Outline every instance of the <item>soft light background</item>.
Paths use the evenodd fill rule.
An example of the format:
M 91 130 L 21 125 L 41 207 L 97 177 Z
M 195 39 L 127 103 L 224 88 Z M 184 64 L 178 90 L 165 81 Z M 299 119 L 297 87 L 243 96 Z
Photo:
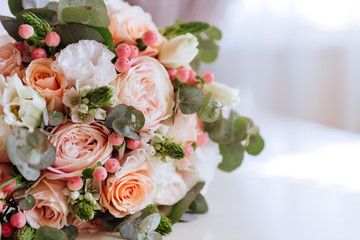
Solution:
M 257 158 L 247 157 L 241 168 L 230 174 L 218 172 L 207 195 L 211 211 L 193 223 L 176 225 L 174 234 L 166 240 L 194 239 L 199 240 L 225 239 L 230 240 L 317 240 L 360 239 L 360 173 L 360 73 L 360 0 L 127 0 L 132 4 L 140 4 L 153 15 L 154 21 L 160 26 L 169 25 L 175 18 L 181 18 L 185 21 L 198 20 L 211 22 L 224 30 L 218 62 L 203 67 L 202 72 L 210 70 L 214 72 L 218 81 L 240 88 L 242 101 L 238 108 L 239 112 L 254 118 L 261 127 L 261 132 L 266 141 L 266 150 Z M 10 15 L 5 0 L 0 0 L 0 14 Z

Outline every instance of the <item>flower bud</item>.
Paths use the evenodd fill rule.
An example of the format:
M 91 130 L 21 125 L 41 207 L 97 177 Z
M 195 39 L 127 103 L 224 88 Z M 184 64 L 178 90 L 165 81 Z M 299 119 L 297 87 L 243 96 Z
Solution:
M 90 203 L 84 201 L 80 201 L 82 202 L 77 203 L 73 208 L 75 215 L 77 215 L 80 219 L 85 221 L 89 221 L 93 219 L 95 214 L 92 206 Z
M 13 236 L 13 239 L 16 240 L 30 240 L 35 239 L 36 230 L 27 225 L 23 226 L 25 227 L 16 230 Z

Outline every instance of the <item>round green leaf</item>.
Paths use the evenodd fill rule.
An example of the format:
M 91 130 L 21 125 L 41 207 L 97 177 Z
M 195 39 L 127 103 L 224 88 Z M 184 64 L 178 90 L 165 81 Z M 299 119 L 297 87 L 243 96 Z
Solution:
M 249 124 L 247 120 L 245 118 L 241 117 L 237 117 L 234 121 L 234 130 L 232 133 L 232 137 L 233 143 L 239 143 L 244 140 L 246 139 L 247 134 L 247 130 L 249 126 Z
M 56 150 L 54 146 L 50 143 L 49 144 L 47 149 L 41 156 L 41 161 L 39 164 L 35 165 L 33 165 L 29 166 L 35 169 L 41 170 L 46 168 L 50 166 L 55 162 L 56 156 Z
M 16 166 L 19 171 L 23 176 L 23 177 L 29 181 L 36 181 L 40 176 L 41 171 L 36 169 L 30 168 L 28 164 L 24 164 L 22 165 L 16 165 Z
M 223 158 L 222 162 L 218 165 L 218 168 L 224 171 L 229 172 L 234 170 L 240 166 L 244 157 L 244 151 L 245 151 L 244 147 L 240 144 L 235 144 L 232 143 L 228 144 L 219 144 L 219 146 L 220 152 Z
M 183 114 L 191 114 L 197 112 L 200 108 L 202 104 L 203 95 L 201 91 L 201 90 L 194 86 L 190 85 L 185 85 L 180 89 L 179 96 L 179 106 Z
M 199 111 L 198 112 L 198 116 L 202 121 L 207 122 L 212 122 L 216 121 L 221 117 L 222 109 L 221 110 L 222 107 L 220 101 L 214 99 L 205 99 L 206 96 L 207 98 L 209 97 L 209 93 L 205 96 L 202 102 L 203 104 Z
M 203 214 L 207 212 L 208 212 L 208 206 L 204 197 L 202 194 L 198 194 L 195 199 L 191 204 L 188 211 L 191 213 L 196 214 Z
M 142 112 L 138 110 L 134 109 L 133 110 L 129 110 L 126 114 L 127 119 L 131 130 L 133 131 L 137 131 L 141 130 L 145 123 L 145 118 Z
M 23 40 L 18 33 L 18 25 L 16 19 L 11 17 L 4 16 L 0 16 L 0 19 L 1 23 L 8 34 L 16 40 L 19 41 L 23 41 Z
M 258 155 L 264 148 L 265 143 L 264 142 L 263 138 L 258 134 L 255 135 L 250 137 L 249 143 L 247 147 L 246 148 L 246 152 L 247 150 L 248 154 L 254 155 Z
M 121 117 L 125 117 L 126 113 L 131 110 L 135 108 L 133 107 L 122 104 L 121 104 L 117 106 L 108 114 L 108 115 L 105 122 L 106 127 L 111 128 L 113 128 L 113 121 L 118 118 Z
M 61 112 L 53 111 L 55 112 L 51 112 L 47 115 L 49 115 L 49 125 L 52 126 L 56 126 L 60 125 L 63 121 L 64 116 Z
M 148 233 L 152 231 L 156 230 L 161 220 L 161 215 L 158 213 L 153 213 L 142 220 L 139 225 L 139 228 L 145 232 Z
M 40 227 L 36 232 L 36 240 L 68 240 L 66 234 L 62 231 L 54 228 L 46 227 Z
M 88 26 L 95 27 L 99 27 L 106 28 L 110 25 L 110 20 L 106 12 L 106 11 L 101 10 L 101 9 L 88 6 L 79 6 L 77 7 L 72 7 L 64 8 L 62 12 L 62 17 L 65 22 L 70 23 L 80 23 Z
M 138 236 L 138 240 L 162 240 L 162 237 L 160 233 L 156 232 L 145 233 L 144 231 L 140 230 L 139 231 Z
M 222 36 L 222 33 L 220 29 L 214 26 L 212 26 L 206 30 L 205 33 L 210 39 L 221 40 Z
M 27 196 L 19 200 L 18 206 L 23 210 L 30 210 L 35 206 L 36 202 L 35 198 L 32 195 L 28 194 Z
M 135 240 L 139 239 L 138 238 L 138 236 L 139 228 L 132 223 L 131 222 L 127 222 L 121 226 L 119 230 L 119 231 L 121 235 L 124 239 Z
M 210 63 L 216 60 L 218 55 L 219 50 L 219 46 L 211 39 L 205 39 L 207 40 L 200 39 L 199 44 L 199 48 L 198 46 L 199 52 L 198 57 L 201 61 L 206 63 Z
M 68 225 L 70 226 L 65 226 L 61 229 L 66 235 L 68 239 L 69 240 L 75 240 L 78 234 L 78 228 L 73 225 Z

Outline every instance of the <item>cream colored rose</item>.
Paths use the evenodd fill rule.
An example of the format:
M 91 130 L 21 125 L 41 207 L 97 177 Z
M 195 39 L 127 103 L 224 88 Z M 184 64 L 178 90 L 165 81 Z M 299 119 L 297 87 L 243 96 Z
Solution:
M 123 73 L 118 76 L 116 83 L 118 90 L 118 97 L 121 103 L 134 107 L 145 115 L 145 125 L 143 129 L 144 130 L 150 129 L 156 126 L 157 124 L 171 116 L 173 112 L 174 102 L 174 90 L 168 75 L 165 69 L 156 59 L 147 56 L 144 56 L 131 60 L 132 66 L 129 71 Z
M 0 182 L 5 178 L 10 176 L 11 178 L 12 174 L 11 170 L 11 166 L 10 164 L 0 163 Z M 4 192 L 1 188 L 0 190 L 0 200 L 2 199 L 6 199 L 8 196 L 8 192 Z M 0 211 L 1 213 L 1 209 Z
M 204 94 L 206 94 L 209 92 L 213 93 L 212 94 L 212 98 L 219 100 L 223 106 L 234 107 L 240 102 L 239 92 L 239 88 L 232 88 L 226 85 L 216 82 L 214 82 L 210 84 L 205 84 L 203 90 Z
M 7 36 L 0 36 L 0 74 L 1 74 L 6 77 L 10 75 L 15 69 L 21 66 L 21 54 L 18 49 L 15 48 L 14 44 L 14 40 L 10 38 Z
M 101 185 L 101 195 L 100 204 L 114 216 L 118 218 L 122 218 L 128 214 L 132 214 L 144 208 L 153 202 L 154 192 L 154 187 L 151 179 L 152 171 L 147 163 L 143 163 L 135 168 L 126 170 L 122 169 L 108 178 L 106 182 Z
M 54 228 L 60 229 L 67 224 L 67 216 L 69 212 L 67 200 L 64 195 L 63 191 L 66 187 L 66 182 L 58 180 L 53 181 L 43 178 L 39 183 L 31 188 L 28 192 L 36 199 L 36 203 L 34 208 L 27 211 L 23 211 L 28 224 L 32 227 L 37 229 L 42 226 L 46 226 Z
M 0 137 L 1 135 L 0 142 L 0 162 L 9 162 L 9 160 L 7 154 L 6 145 L 6 141 L 8 137 L 11 133 L 11 129 L 9 125 L 4 121 L 4 117 L 2 116 L 0 116 Z
M 67 89 L 69 85 L 62 74 L 53 71 L 52 68 L 53 60 L 48 58 L 43 58 L 41 59 L 37 59 L 32 61 L 27 68 L 25 74 L 24 82 L 29 86 L 37 90 L 46 100 L 48 104 L 52 103 L 55 107 L 51 110 L 62 111 L 63 109 L 62 98 L 64 94 L 65 89 Z
M 82 172 L 85 168 L 89 168 L 95 166 L 98 161 L 104 164 L 110 157 L 113 150 L 113 148 L 108 139 L 110 132 L 108 129 L 101 124 L 97 123 L 90 124 L 66 123 L 53 130 L 53 136 L 49 138 L 51 143 L 56 147 L 56 159 L 54 164 L 48 169 L 50 171 L 45 175 L 49 179 L 61 179 L 76 176 L 81 176 Z
M 114 0 L 108 0 L 107 3 L 107 8 L 110 21 L 109 29 L 111 33 L 116 44 L 123 42 L 128 44 L 135 45 L 137 38 L 141 38 L 145 32 L 150 30 L 155 32 L 159 38 L 154 45 L 147 47 L 145 51 L 139 53 L 141 55 L 156 56 L 164 39 L 164 38 L 158 31 L 156 25 L 152 22 L 151 15 L 145 12 L 141 7 L 137 6 L 130 6 L 129 4 L 122 1 Z
M 175 138 L 175 141 L 179 143 L 190 144 L 196 141 L 199 134 L 203 133 L 204 125 L 198 118 L 196 113 L 194 114 L 187 115 L 183 114 L 180 110 L 177 113 L 173 124 L 169 123 L 169 128 L 167 134 L 168 135 Z
M 158 58 L 161 63 L 167 68 L 177 68 L 188 64 L 195 58 L 199 51 L 197 47 L 199 43 L 197 39 L 193 34 L 187 33 L 188 34 L 178 36 L 174 38 L 169 41 L 162 44 Z

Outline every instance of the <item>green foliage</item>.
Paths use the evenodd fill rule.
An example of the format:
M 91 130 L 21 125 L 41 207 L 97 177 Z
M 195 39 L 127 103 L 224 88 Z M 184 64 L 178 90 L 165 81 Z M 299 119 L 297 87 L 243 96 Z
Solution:
M 208 212 L 208 206 L 204 197 L 202 194 L 198 194 L 194 200 L 191 204 L 188 210 L 189 213 L 198 214 L 203 214 Z
M 85 201 L 79 201 L 79 202 L 72 206 L 73 211 L 75 215 L 79 217 L 81 220 L 85 221 L 89 221 L 93 219 L 95 215 L 95 213 L 91 204 Z
M 198 36 L 199 46 L 198 45 L 199 52 L 197 58 L 201 61 L 205 63 L 209 63 L 213 62 L 217 59 L 219 50 L 220 48 L 214 39 L 204 39 Z
M 145 51 L 147 47 L 148 46 L 144 44 L 142 40 L 142 38 L 138 38 L 137 40 L 136 38 L 136 45 L 138 48 L 140 52 Z
M 56 126 L 60 125 L 63 121 L 64 117 L 63 113 L 55 111 L 54 112 L 50 112 L 48 115 L 49 117 L 48 121 L 49 126 Z
M 36 234 L 36 230 L 27 225 L 26 224 L 23 228 L 17 229 L 16 230 L 13 236 L 13 240 L 30 240 L 34 239 Z
M 179 106 L 181 110 L 184 114 L 191 114 L 197 112 L 200 108 L 202 104 L 203 95 L 201 90 L 194 86 L 190 85 L 184 85 L 184 86 L 180 88 L 179 97 Z
M 11 12 L 14 16 L 18 16 L 16 15 L 23 10 L 24 10 L 24 9 L 22 5 L 22 0 L 8 0 L 8 5 Z
M 66 240 L 68 239 L 66 235 L 63 231 L 53 228 L 42 226 L 44 227 L 40 227 L 36 232 L 36 236 L 35 239 L 38 240 Z
M 113 95 L 113 90 L 112 88 L 107 86 L 105 86 L 101 87 L 92 89 L 86 94 L 85 99 L 86 97 L 89 101 L 88 105 L 90 109 L 91 108 L 102 108 L 111 105 L 111 99 Z
M 167 216 L 173 224 L 177 223 L 188 209 L 191 204 L 195 199 L 196 197 L 200 192 L 204 186 L 205 184 L 205 182 L 199 182 L 190 190 L 189 191 L 183 199 L 182 199 L 173 206 L 171 211 L 169 215 Z
M 202 105 L 198 111 L 197 114 L 200 120 L 204 121 L 205 122 L 213 122 L 217 120 L 221 117 L 222 112 L 222 108 L 221 104 L 218 100 L 214 99 L 211 99 L 211 91 L 204 96 L 204 97 L 202 101 Z
M 180 35 L 185 35 L 183 34 L 189 33 L 193 34 L 200 33 L 206 30 L 210 27 L 208 23 L 202 22 L 196 22 L 182 23 L 178 20 L 174 25 L 168 26 L 161 30 L 162 35 L 169 39 L 173 38 Z
M 171 220 L 167 217 L 165 215 L 161 214 L 161 220 L 159 225 L 157 229 L 155 230 L 158 232 L 162 235 L 167 235 L 171 233 L 172 231 L 172 225 Z
M 157 155 L 162 157 L 163 160 L 166 161 L 166 157 L 169 157 L 173 159 L 182 159 L 186 156 L 185 151 L 182 145 L 183 144 L 172 142 L 173 139 L 169 138 L 166 138 L 165 140 L 155 144 L 155 148 L 157 152 Z
M 58 2 L 52 2 L 52 1 L 48 3 L 45 7 L 47 9 L 48 9 L 52 10 L 57 11 Z
M 75 240 L 78 234 L 78 230 L 77 227 L 76 227 L 72 225 L 68 225 L 70 226 L 65 226 L 61 229 L 66 235 L 68 239 L 69 240 Z
M 10 36 L 14 38 L 17 41 L 21 41 L 23 40 L 18 33 L 18 25 L 16 19 L 11 17 L 5 16 L 0 16 L 0 20 L 4 28 Z
M 56 153 L 55 147 L 48 141 L 47 137 L 43 133 L 38 130 L 34 130 L 32 133 L 25 129 L 21 128 L 14 128 L 11 133 L 7 140 L 7 152 L 11 162 L 15 165 L 20 172 L 27 180 L 32 181 L 37 180 L 40 175 L 40 170 L 44 169 L 50 166 L 54 163 L 55 159 Z
M 220 152 L 223 157 L 222 161 L 218 166 L 219 169 L 229 172 L 234 170 L 240 166 L 244 157 L 244 150 L 245 152 L 243 145 L 239 144 L 229 143 L 231 144 L 219 144 L 219 146 Z
M 25 23 L 31 25 L 34 29 L 34 35 L 31 39 L 32 41 L 37 40 L 43 40 L 47 34 L 48 33 L 52 31 L 50 24 L 42 17 L 46 14 L 49 18 L 54 18 L 55 15 L 56 17 L 56 12 L 46 9 L 37 9 L 35 10 L 25 10 L 18 15 L 22 17 L 17 18 L 19 22 L 19 24 Z M 41 17 L 40 13 L 44 13 Z
M 218 41 L 222 39 L 222 33 L 220 29 L 214 26 L 209 27 L 206 31 L 205 29 L 205 33 L 209 39 L 211 39 L 218 40 Z
M 35 206 L 36 202 L 35 198 L 30 194 L 25 195 L 23 198 L 22 197 L 19 201 L 18 206 L 21 208 L 19 209 L 26 210 L 30 210 Z
M 260 154 L 260 153 L 263 149 L 265 144 L 263 139 L 259 134 L 255 134 L 249 138 L 249 140 L 248 144 L 246 148 L 247 153 L 251 155 L 256 155 Z
M 104 41 L 104 43 L 108 48 L 109 49 L 112 51 L 113 49 L 113 39 L 112 35 L 109 30 L 108 28 L 94 27 L 92 28 L 97 31 L 102 37 Z
M 139 227 L 142 230 L 147 233 L 148 233 L 157 229 L 157 228 L 160 223 L 161 219 L 161 215 L 158 213 L 153 213 L 146 217 L 140 222 Z
M 106 12 L 98 8 L 87 6 L 78 6 L 76 7 L 68 7 L 63 9 L 62 13 L 62 17 L 65 22 L 70 23 L 80 23 L 88 26 L 95 27 L 99 27 L 106 28 L 110 25 L 110 20 Z
M 157 232 L 155 231 L 158 227 L 160 223 L 161 219 L 161 215 L 158 213 L 152 213 L 146 216 L 141 216 L 134 219 L 132 219 L 126 222 L 121 225 L 119 231 L 122 237 L 129 240 L 160 240 L 162 239 L 161 235 Z

